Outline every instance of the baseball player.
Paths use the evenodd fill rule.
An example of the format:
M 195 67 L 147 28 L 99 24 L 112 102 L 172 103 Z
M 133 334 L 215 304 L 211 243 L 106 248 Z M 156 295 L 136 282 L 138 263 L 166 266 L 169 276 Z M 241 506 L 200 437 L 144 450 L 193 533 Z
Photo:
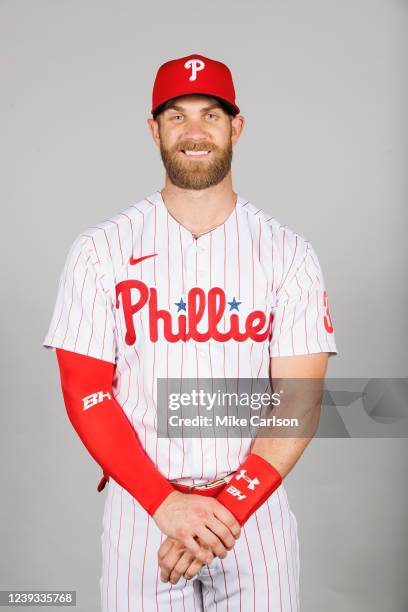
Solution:
M 328 356 L 338 353 L 322 271 L 311 243 L 233 190 L 231 173 L 232 151 L 242 132 L 244 120 L 237 105 L 231 72 L 225 64 L 197 54 L 165 62 L 158 70 L 154 83 L 149 128 L 166 170 L 164 187 L 102 222 L 81 232 L 70 247 L 61 276 L 53 315 L 43 345 L 56 350 L 65 405 L 72 425 L 104 474 L 97 490 L 107 487 L 101 542 L 102 568 L 100 583 L 101 609 L 105 612 L 212 610 L 299 611 L 299 548 L 297 522 L 289 504 L 283 481 L 301 455 L 312 437 L 166 437 L 159 435 L 157 385 L 158 379 L 199 379 L 325 378 Z

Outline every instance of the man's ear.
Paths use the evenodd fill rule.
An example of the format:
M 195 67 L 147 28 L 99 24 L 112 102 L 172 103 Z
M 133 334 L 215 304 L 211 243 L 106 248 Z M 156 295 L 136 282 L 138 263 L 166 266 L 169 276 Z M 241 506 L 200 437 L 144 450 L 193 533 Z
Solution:
M 241 115 L 236 115 L 232 118 L 231 123 L 231 129 L 232 127 L 231 136 L 232 144 L 235 144 L 241 135 L 242 132 L 245 124 L 245 118 Z
M 156 120 L 152 118 L 148 118 L 147 121 L 152 137 L 157 146 L 161 145 L 160 144 L 159 126 L 159 122 Z

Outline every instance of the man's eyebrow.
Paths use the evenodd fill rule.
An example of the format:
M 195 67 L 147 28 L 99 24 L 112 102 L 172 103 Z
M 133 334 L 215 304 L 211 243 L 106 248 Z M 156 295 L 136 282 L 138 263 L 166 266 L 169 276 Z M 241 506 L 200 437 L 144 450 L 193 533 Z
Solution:
M 201 108 L 201 111 L 208 111 L 213 109 L 216 108 L 222 109 L 222 105 L 218 102 L 215 102 L 205 107 Z M 165 109 L 168 110 L 173 109 L 182 112 L 186 111 L 185 107 L 182 106 L 175 103 L 170 105 Z

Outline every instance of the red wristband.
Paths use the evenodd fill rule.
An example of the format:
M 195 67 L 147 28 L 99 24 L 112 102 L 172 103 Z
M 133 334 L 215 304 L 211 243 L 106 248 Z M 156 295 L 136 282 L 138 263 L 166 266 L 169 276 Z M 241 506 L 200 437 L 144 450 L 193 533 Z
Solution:
M 282 478 L 278 471 L 267 461 L 260 456 L 250 453 L 246 458 L 232 478 L 225 486 L 216 499 L 234 514 L 240 524 L 243 525 L 248 519 L 281 484 Z

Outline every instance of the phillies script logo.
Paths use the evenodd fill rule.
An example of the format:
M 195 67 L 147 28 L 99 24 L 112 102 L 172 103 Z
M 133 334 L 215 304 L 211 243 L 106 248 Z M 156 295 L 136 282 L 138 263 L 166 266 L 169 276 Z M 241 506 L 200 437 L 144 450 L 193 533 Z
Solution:
M 121 301 L 126 328 L 125 342 L 129 345 L 133 345 L 136 340 L 136 335 L 132 317 L 144 308 L 148 308 L 150 340 L 154 342 L 158 341 L 158 321 L 162 320 L 165 339 L 169 342 L 186 341 L 190 339 L 201 342 L 205 342 L 212 338 L 217 341 L 224 342 L 231 339 L 241 342 L 249 338 L 258 342 L 262 342 L 270 338 L 273 316 L 271 312 L 268 319 L 263 311 L 255 310 L 249 313 L 244 323 L 245 330 L 241 331 L 239 327 L 240 320 L 238 315 L 234 313 L 230 314 L 229 329 L 222 332 L 218 329 L 218 325 L 222 320 L 227 302 L 224 290 L 218 287 L 212 287 L 207 294 L 201 287 L 194 287 L 189 290 L 187 297 L 187 302 L 180 301 L 186 313 L 174 317 L 167 309 L 158 309 L 157 298 L 157 290 L 153 287 L 148 287 L 142 280 L 131 280 L 120 281 L 116 286 L 116 308 L 119 309 Z M 207 310 L 208 316 L 208 329 L 204 332 L 200 332 L 196 329 Z M 134 265 L 146 259 L 157 255 L 156 253 L 135 259 L 130 258 L 130 264 Z M 136 302 L 132 304 L 131 289 L 138 289 L 139 296 Z M 239 302 L 234 299 L 232 303 L 237 311 Z M 175 327 L 172 323 L 176 323 L 176 333 L 172 332 Z

